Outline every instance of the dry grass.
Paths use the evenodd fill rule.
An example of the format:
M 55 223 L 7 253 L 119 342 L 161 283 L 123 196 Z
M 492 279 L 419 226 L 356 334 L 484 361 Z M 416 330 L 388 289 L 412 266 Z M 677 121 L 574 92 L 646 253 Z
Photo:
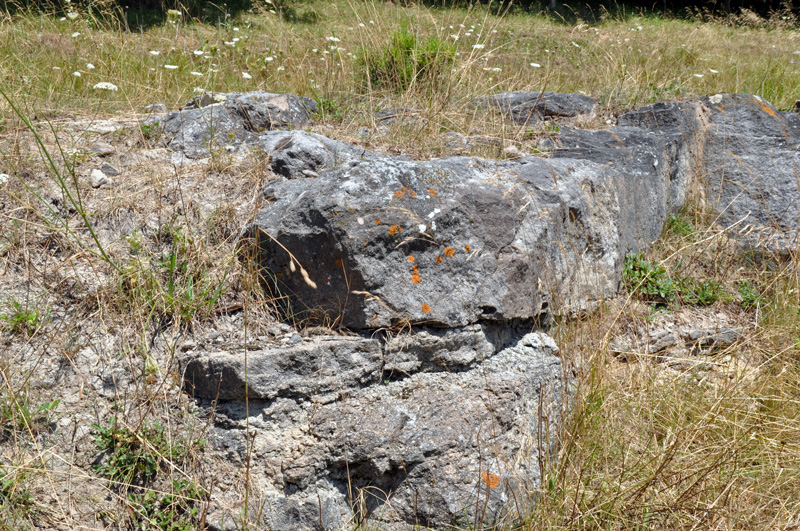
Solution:
M 604 108 L 594 126 L 604 126 L 620 110 L 649 101 L 722 92 L 757 92 L 780 108 L 790 108 L 800 90 L 798 32 L 781 27 L 740 27 L 633 16 L 571 26 L 540 16 L 497 16 L 484 10 L 434 10 L 375 2 L 336 1 L 303 4 L 319 16 L 315 25 L 291 23 L 265 12 L 215 24 L 167 25 L 129 33 L 93 23 L 85 12 L 75 20 L 33 15 L 0 17 L 0 88 L 23 107 L 55 162 L 49 165 L 8 103 L 0 98 L 0 172 L 13 175 L 0 189 L 0 343 L 0 529 L 67 526 L 94 528 L 122 527 L 143 519 L 146 491 L 191 501 L 172 521 L 198 525 L 213 493 L 242 521 L 257 502 L 258 480 L 249 475 L 250 442 L 242 442 L 242 462 L 219 460 L 201 445 L 210 423 L 180 389 L 174 358 L 181 345 L 241 344 L 266 332 L 274 299 L 262 292 L 255 272 L 237 258 L 237 232 L 259 207 L 257 192 L 271 176 L 260 157 L 220 157 L 190 165 L 173 165 L 168 152 L 149 145 L 135 119 L 146 104 L 162 102 L 175 109 L 201 90 L 290 92 L 315 98 L 324 111 L 314 130 L 371 147 L 428 157 L 445 152 L 442 131 L 487 137 L 486 156 L 502 156 L 501 148 L 511 143 L 531 152 L 549 131 L 546 126 L 517 127 L 473 107 L 473 98 L 505 90 L 581 91 L 598 99 Z M 677 224 L 649 254 L 673 274 L 714 281 L 728 295 L 704 309 L 680 300 L 662 310 L 624 296 L 582 320 L 558 323 L 552 331 L 578 378 L 573 413 L 565 424 L 559 461 L 545 482 L 528 529 L 790 529 L 800 524 L 800 416 L 798 359 L 800 287 L 796 260 L 761 259 L 740 253 L 701 211 L 680 218 L 693 228 L 688 233 Z M 614 352 L 612 339 L 655 327 L 693 322 L 734 324 L 744 330 L 739 341 L 722 351 L 671 365 L 646 354 L 622 358 Z M 391 36 L 403 25 L 453 51 L 452 62 L 440 60 L 435 79 L 413 80 L 402 92 L 367 80 L 358 56 L 391 48 Z M 136 455 L 153 458 L 159 473 L 144 491 L 132 478 L 114 480 L 92 465 L 109 462 L 94 440 L 94 424 L 140 440 Z M 97 162 L 85 149 L 98 139 L 114 145 L 111 161 L 125 171 L 112 187 L 93 189 L 86 185 L 87 170 Z M 419 110 L 413 121 L 399 120 L 384 130 L 375 126 L 374 111 L 401 106 Z M 100 81 L 116 83 L 117 93 L 92 89 Z M 114 133 L 97 133 L 97 125 L 121 123 Z M 156 421 L 163 425 L 163 440 L 153 436 Z M 191 480 L 198 494 L 176 482 Z M 746 280 L 755 295 L 740 289 Z M 79 198 L 71 204 L 64 190 Z

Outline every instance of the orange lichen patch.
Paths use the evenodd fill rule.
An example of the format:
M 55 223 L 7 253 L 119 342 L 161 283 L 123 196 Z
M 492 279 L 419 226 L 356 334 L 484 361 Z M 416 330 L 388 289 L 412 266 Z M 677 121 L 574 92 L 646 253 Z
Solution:
M 343 263 L 341 259 L 336 259 L 335 264 L 339 267 L 341 268 L 343 265 Z
M 427 314 L 431 312 L 431 309 L 429 305 L 427 304 L 423 304 L 421 308 L 423 313 L 425 313 Z
M 408 259 L 408 262 L 413 263 L 415 260 L 414 256 L 410 256 L 406 259 Z
M 398 234 L 402 231 L 402 228 L 398 225 L 393 225 L 388 228 L 389 235 L 394 236 Z
M 376 225 L 380 225 L 381 223 L 382 222 L 378 219 L 375 219 L 375 223 Z
M 496 488 L 499 484 L 500 479 L 498 475 L 487 471 L 483 471 L 481 475 L 482 479 L 490 489 Z
M 464 250 L 469 253 L 471 251 L 471 247 L 470 246 L 466 246 L 465 245 Z
M 442 263 L 443 260 L 441 256 L 437 256 L 435 260 L 436 263 L 438 264 Z
M 418 284 L 421 282 L 421 278 L 418 273 L 413 273 L 411 279 L 412 277 L 412 281 L 414 284 Z
M 417 196 L 416 192 L 412 190 L 410 191 L 410 195 L 412 198 L 416 198 Z
M 335 215 L 338 215 L 338 211 L 333 211 L 334 216 Z
M 446 246 L 444 254 L 448 257 L 453 257 L 455 253 L 454 249 L 451 248 Z
M 402 197 L 405 196 L 406 192 L 406 187 L 402 187 L 404 188 L 400 191 L 396 191 L 395 190 L 394 195 L 398 197 Z
M 430 195 L 434 195 L 438 192 L 437 191 L 433 189 L 429 189 L 428 191 Z

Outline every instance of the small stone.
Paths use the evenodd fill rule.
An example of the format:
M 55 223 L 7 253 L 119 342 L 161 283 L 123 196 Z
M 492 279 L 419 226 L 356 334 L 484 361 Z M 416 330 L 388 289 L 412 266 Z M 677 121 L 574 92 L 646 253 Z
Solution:
M 524 153 L 519 150 L 515 145 L 511 145 L 503 149 L 504 155 L 511 159 L 515 159 L 523 157 Z
M 119 169 L 112 165 L 106 162 L 99 168 L 102 172 L 109 176 L 117 176 L 121 173 Z
M 149 113 L 165 113 L 167 109 L 165 104 L 157 103 L 159 104 L 152 104 L 148 105 L 145 107 L 145 111 Z
M 92 154 L 102 157 L 109 156 L 115 152 L 115 148 L 110 144 L 103 142 L 98 142 L 89 147 L 88 151 Z
M 90 175 L 90 183 L 92 187 L 96 189 L 112 183 L 111 179 L 102 171 L 98 169 L 93 169 Z

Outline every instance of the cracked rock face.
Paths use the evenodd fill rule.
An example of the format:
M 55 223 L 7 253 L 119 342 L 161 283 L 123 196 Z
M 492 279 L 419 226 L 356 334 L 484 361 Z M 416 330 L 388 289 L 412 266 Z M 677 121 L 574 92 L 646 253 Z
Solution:
M 312 179 L 296 179 L 267 185 L 263 194 L 275 200 L 261 211 L 248 233 L 255 242 L 255 256 L 274 279 L 274 289 L 292 299 L 292 310 L 321 321 L 339 322 L 355 330 L 375 329 L 406 322 L 452 328 L 484 321 L 545 320 L 553 304 L 565 311 L 580 311 L 617 292 L 623 257 L 657 238 L 667 216 L 677 203 L 666 172 L 652 166 L 647 174 L 588 160 L 547 160 L 529 157 L 513 162 L 493 162 L 475 158 L 457 157 L 421 162 L 382 160 L 352 161 Z M 311 288 L 291 262 L 298 261 L 319 288 Z M 656 155 L 663 158 L 658 146 L 647 145 Z
M 316 338 L 301 345 L 249 352 L 248 378 L 251 383 L 249 428 L 256 430 L 251 441 L 255 465 L 265 471 L 261 480 L 267 498 L 262 521 L 268 529 L 316 530 L 352 528 L 355 521 L 376 521 L 387 529 L 409 529 L 416 524 L 438 528 L 454 525 L 488 528 L 520 519 L 530 508 L 541 477 L 540 467 L 550 460 L 556 448 L 555 433 L 562 411 L 565 388 L 556 345 L 551 338 L 539 332 L 520 336 L 512 327 L 483 327 L 448 333 L 430 330 L 382 341 L 357 338 Z M 218 422 L 210 441 L 244 458 L 245 405 L 239 400 L 245 375 L 242 353 L 220 352 L 208 354 L 188 353 L 182 365 L 188 382 L 202 383 L 193 387 L 197 398 L 220 399 L 217 405 Z M 401 371 L 396 360 L 402 351 L 404 360 L 418 360 Z M 451 365 L 446 357 L 460 351 L 459 360 Z

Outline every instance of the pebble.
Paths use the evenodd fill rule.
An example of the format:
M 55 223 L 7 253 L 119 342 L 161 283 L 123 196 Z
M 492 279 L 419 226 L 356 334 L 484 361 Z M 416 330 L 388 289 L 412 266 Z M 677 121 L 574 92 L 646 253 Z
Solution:
M 93 169 L 90 175 L 90 183 L 92 187 L 96 189 L 106 185 L 110 185 L 112 181 L 104 172 L 98 169 Z
M 93 154 L 98 156 L 103 157 L 113 154 L 115 151 L 114 147 L 111 144 L 103 142 L 98 142 L 89 147 L 89 152 Z
M 117 176 L 121 174 L 121 171 L 116 167 L 107 162 L 106 162 L 99 168 L 102 172 L 109 176 Z

